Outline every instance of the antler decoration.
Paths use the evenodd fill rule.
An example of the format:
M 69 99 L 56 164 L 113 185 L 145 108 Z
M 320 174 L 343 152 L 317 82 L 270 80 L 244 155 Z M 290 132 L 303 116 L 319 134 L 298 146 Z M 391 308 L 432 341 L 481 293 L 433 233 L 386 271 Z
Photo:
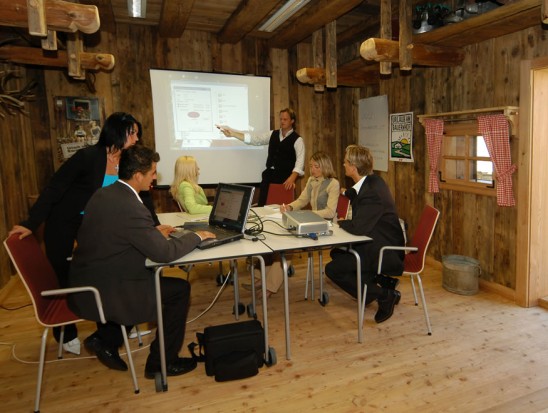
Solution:
M 28 114 L 24 107 L 26 101 L 34 99 L 33 89 L 37 86 L 35 81 L 30 81 L 26 86 L 19 90 L 8 90 L 7 84 L 10 80 L 23 77 L 15 71 L 11 70 L 6 70 L 4 71 L 0 71 L 0 117 L 5 118 L 7 114 L 14 115 L 18 112 L 24 114 Z

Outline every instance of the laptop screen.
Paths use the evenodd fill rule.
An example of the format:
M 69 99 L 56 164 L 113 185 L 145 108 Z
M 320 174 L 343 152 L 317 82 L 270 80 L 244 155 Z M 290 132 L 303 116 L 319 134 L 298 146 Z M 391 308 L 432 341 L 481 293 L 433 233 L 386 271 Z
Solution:
M 233 230 L 239 232 L 244 231 L 248 213 L 251 205 L 254 191 L 254 187 L 234 184 L 219 183 L 209 220 L 209 224 Z

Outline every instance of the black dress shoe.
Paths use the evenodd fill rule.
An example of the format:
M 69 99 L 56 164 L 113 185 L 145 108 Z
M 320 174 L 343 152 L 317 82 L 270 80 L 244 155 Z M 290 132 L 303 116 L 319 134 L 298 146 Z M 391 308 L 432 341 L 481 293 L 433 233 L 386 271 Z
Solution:
M 128 367 L 126 363 L 121 359 L 117 350 L 110 349 L 104 346 L 104 345 L 99 337 L 92 335 L 84 340 L 85 347 L 90 353 L 95 354 L 100 362 L 110 369 L 122 371 L 127 371 Z
M 166 368 L 167 372 L 167 376 L 176 376 L 184 374 L 189 372 L 193 370 L 197 367 L 197 362 L 192 358 L 179 358 L 174 362 L 167 364 Z M 161 367 L 158 365 L 150 365 L 150 367 L 148 362 L 145 367 L 145 377 L 148 379 L 154 379 L 156 374 L 161 372 Z
M 377 313 L 375 315 L 375 320 L 377 323 L 381 323 L 389 319 L 392 315 L 396 304 L 400 302 L 401 296 L 400 292 L 396 290 L 387 290 L 388 292 L 387 297 L 383 299 L 378 298 L 378 305 L 379 305 Z
M 377 275 L 375 280 L 380 286 L 387 289 L 396 290 L 396 289 L 399 284 L 400 280 L 397 278 L 381 275 Z

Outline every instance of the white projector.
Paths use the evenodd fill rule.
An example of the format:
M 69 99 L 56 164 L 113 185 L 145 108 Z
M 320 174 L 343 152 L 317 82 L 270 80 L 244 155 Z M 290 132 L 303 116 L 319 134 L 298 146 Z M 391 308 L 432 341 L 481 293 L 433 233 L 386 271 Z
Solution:
M 282 225 L 291 232 L 298 236 L 306 236 L 310 234 L 318 234 L 323 235 L 329 232 L 329 222 L 312 211 L 306 210 L 299 210 L 295 211 L 288 211 L 282 214 Z

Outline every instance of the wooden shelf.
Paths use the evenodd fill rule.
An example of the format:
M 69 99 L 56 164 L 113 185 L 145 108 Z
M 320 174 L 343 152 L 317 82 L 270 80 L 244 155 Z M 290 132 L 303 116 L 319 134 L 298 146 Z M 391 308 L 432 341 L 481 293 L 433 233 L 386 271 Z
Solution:
M 488 12 L 468 19 L 461 22 L 452 24 L 424 33 L 412 36 L 414 43 L 444 46 L 457 47 L 461 47 L 480 42 L 512 33 L 537 25 L 541 25 L 541 0 L 518 0 L 514 3 L 510 3 Z

